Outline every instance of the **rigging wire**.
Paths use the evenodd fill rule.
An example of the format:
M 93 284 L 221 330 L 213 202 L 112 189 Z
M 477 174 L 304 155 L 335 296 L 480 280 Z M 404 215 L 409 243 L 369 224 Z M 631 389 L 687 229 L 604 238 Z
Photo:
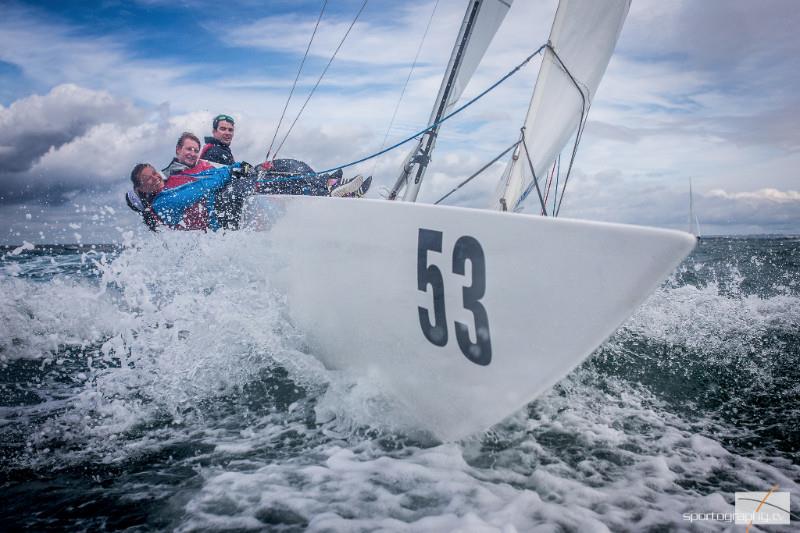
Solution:
M 504 156 L 510 151 L 514 149 L 519 145 L 521 141 L 516 141 L 491 161 L 485 165 L 469 177 L 460 183 L 454 188 L 434 203 L 434 205 L 437 205 L 447 198 L 480 174 Z
M 523 150 L 525 153 L 533 178 L 533 184 L 535 187 L 541 206 L 542 211 L 544 216 L 547 216 L 546 207 L 542 196 L 537 177 L 535 173 L 534 168 L 527 145 L 525 138 L 525 127 L 521 127 L 521 141 L 523 145 Z M 523 196 L 523 198 L 529 194 L 530 190 L 530 185 Z M 520 202 L 516 202 L 518 207 Z
M 299 174 L 291 177 L 291 179 L 302 179 L 310 176 L 329 173 L 333 171 L 350 167 L 380 156 L 412 140 L 416 139 L 421 135 L 439 126 L 443 123 L 466 109 L 493 90 L 519 71 L 523 67 L 529 63 L 533 58 L 544 50 L 548 45 L 544 44 L 528 56 L 520 63 L 497 81 L 480 93 L 464 104 L 423 129 L 402 140 L 384 149 L 359 159 L 321 171 L 308 174 Z M 272 179 L 260 179 L 259 182 L 264 183 L 269 183 Z
M 562 188 L 561 196 L 558 202 L 558 206 L 552 213 L 552 217 L 557 217 L 559 213 L 568 181 L 585 125 L 589 107 L 588 96 L 589 91 L 587 87 L 578 82 L 561 59 L 553 47 L 549 40 L 542 48 L 548 49 L 557 60 L 559 65 L 568 76 L 579 93 L 582 99 L 581 114 L 574 143 L 570 161 Z M 537 178 L 534 171 L 530 156 L 527 152 L 523 136 L 523 144 L 533 177 L 533 181 L 527 188 L 517 201 L 514 207 L 515 210 L 527 197 L 535 185 L 541 203 L 542 199 Z M 546 208 L 542 201 L 542 210 L 546 215 Z
M 568 76 L 578 91 L 582 100 L 581 115 L 576 133 L 576 137 L 570 160 L 562 187 L 562 191 L 558 203 L 558 208 L 553 212 L 553 216 L 557 217 L 560 211 L 567 185 L 577 152 L 577 151 L 585 126 L 589 108 L 592 102 L 588 101 L 589 92 L 588 87 L 579 83 L 566 66 L 549 41 L 545 46 L 551 51 L 561 67 Z
M 544 203 L 547 204 L 547 203 L 552 185 L 557 163 L 554 161 L 546 183 L 544 197 Z M 544 215 L 544 212 L 539 213 Z
M 562 191 L 558 203 L 558 208 L 553 215 L 557 217 L 560 212 L 561 207 L 566 189 L 567 182 L 568 182 L 577 152 L 577 149 L 585 127 L 585 119 L 588 112 L 588 108 L 582 113 L 581 122 L 579 126 L 570 160 L 562 187 Z
M 271 142 L 269 146 L 265 160 L 269 161 L 269 156 L 271 152 L 281 125 L 285 116 L 287 109 L 296 87 L 298 81 L 312 44 L 324 12 L 328 2 L 328 0 L 324 0 L 323 4 L 304 55 L 302 59 L 288 97 L 285 104 L 277 126 Z
M 553 212 L 557 211 L 556 210 L 556 203 L 558 195 L 558 190 L 560 174 L 560 170 L 561 154 L 559 154 L 557 158 L 556 162 L 555 185 L 553 195 Z
M 359 10 L 338 45 L 314 86 L 311 90 L 286 134 L 275 152 L 275 156 L 276 156 L 288 138 L 295 125 L 302 114 L 304 110 L 326 73 L 351 31 L 367 4 L 369 0 L 364 0 Z
M 394 122 L 408 85 L 416 66 L 420 54 L 430 28 L 440 0 L 436 0 L 428 22 L 417 50 L 411 68 L 403 86 L 401 93 L 394 110 L 382 142 L 379 151 L 384 148 Z M 378 161 L 376 157 L 371 174 L 374 174 Z
M 541 46 L 510 71 L 486 89 L 464 104 L 423 129 L 392 145 L 380 151 L 343 165 L 333 167 L 319 173 L 325 173 L 340 169 L 347 168 L 380 156 L 412 140 L 416 140 L 420 136 L 438 127 L 443 123 L 466 109 L 493 90 L 519 71 L 523 67 L 534 57 L 547 47 L 547 44 Z
M 421 130 L 389 147 L 357 160 L 322 171 L 309 174 L 290 176 L 281 178 L 259 179 L 258 182 L 267 183 L 278 180 L 282 181 L 301 179 L 311 176 L 324 174 L 337 170 L 353 166 L 380 156 L 432 130 L 473 104 L 515 74 L 534 57 L 547 48 L 551 51 L 561 67 L 571 80 L 581 96 L 582 102 L 581 115 L 571 156 L 562 188 L 560 198 L 558 198 L 558 191 L 560 172 L 560 154 L 557 159 L 558 169 L 556 176 L 556 185 L 554 193 L 554 209 L 551 216 L 557 217 L 560 212 L 566 187 L 574 162 L 585 125 L 590 104 L 587 100 L 589 91 L 576 80 L 548 41 L 527 57 L 519 64 L 493 84 L 463 105 Z M 546 208 L 526 145 L 523 126 L 521 139 L 494 160 L 463 182 L 452 191 L 436 202 L 437 204 L 482 172 L 511 149 L 522 143 L 533 177 L 533 182 L 523 194 L 517 205 L 528 195 L 535 185 L 543 213 L 546 215 Z M 328 64 L 306 100 L 281 144 L 276 151 L 276 156 L 309 100 L 365 6 L 368 0 L 364 0 L 359 12 L 337 48 Z

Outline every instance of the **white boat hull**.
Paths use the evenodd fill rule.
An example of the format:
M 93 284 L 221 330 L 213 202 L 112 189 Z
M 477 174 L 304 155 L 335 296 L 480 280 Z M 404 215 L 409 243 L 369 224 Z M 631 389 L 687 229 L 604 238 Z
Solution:
M 261 196 L 253 198 L 248 209 L 251 226 L 261 230 L 286 270 L 274 276 L 286 292 L 291 317 L 326 365 L 374 376 L 387 388 L 386 393 L 403 407 L 416 425 L 444 440 L 459 439 L 499 422 L 554 385 L 593 352 L 635 310 L 693 248 L 696 239 L 684 232 L 480 210 L 375 200 Z

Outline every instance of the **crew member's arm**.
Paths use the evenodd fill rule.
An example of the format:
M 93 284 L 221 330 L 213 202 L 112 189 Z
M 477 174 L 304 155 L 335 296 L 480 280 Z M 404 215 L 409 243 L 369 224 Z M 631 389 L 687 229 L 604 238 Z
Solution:
M 170 226 L 179 225 L 184 215 L 186 209 L 224 187 L 230 180 L 232 175 L 232 169 L 237 168 L 238 164 L 231 167 L 222 167 L 205 171 L 195 175 L 196 181 L 173 188 L 164 190 L 156 196 L 152 204 L 153 209 L 161 221 Z

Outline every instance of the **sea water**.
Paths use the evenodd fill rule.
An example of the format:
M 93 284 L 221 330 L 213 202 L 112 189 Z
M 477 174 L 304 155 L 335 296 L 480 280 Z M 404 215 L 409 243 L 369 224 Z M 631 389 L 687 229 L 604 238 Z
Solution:
M 288 317 L 286 298 L 270 284 L 270 251 L 252 245 L 252 234 L 161 234 L 129 246 L 26 246 L 0 248 L 0 530 L 93 530 L 458 531 L 737 531 L 745 527 L 732 524 L 735 492 L 790 492 L 793 525 L 752 526 L 751 531 L 792 531 L 800 517 L 800 239 L 791 237 L 705 238 L 671 278 L 590 358 L 546 394 L 487 431 L 458 442 L 441 443 L 430 436 L 392 431 L 390 401 L 364 379 L 323 367 Z

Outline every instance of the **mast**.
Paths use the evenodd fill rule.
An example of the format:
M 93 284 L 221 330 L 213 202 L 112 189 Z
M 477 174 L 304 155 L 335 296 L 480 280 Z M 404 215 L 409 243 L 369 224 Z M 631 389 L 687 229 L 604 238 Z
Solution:
M 442 119 L 458 100 L 500 25 L 513 0 L 470 0 L 444 77 L 428 123 L 429 126 L 436 124 Z M 389 195 L 389 200 L 395 200 L 404 188 L 403 201 L 416 201 L 422 180 L 430 160 L 439 129 L 437 124 L 422 136 L 414 150 L 407 156 L 402 170 Z

